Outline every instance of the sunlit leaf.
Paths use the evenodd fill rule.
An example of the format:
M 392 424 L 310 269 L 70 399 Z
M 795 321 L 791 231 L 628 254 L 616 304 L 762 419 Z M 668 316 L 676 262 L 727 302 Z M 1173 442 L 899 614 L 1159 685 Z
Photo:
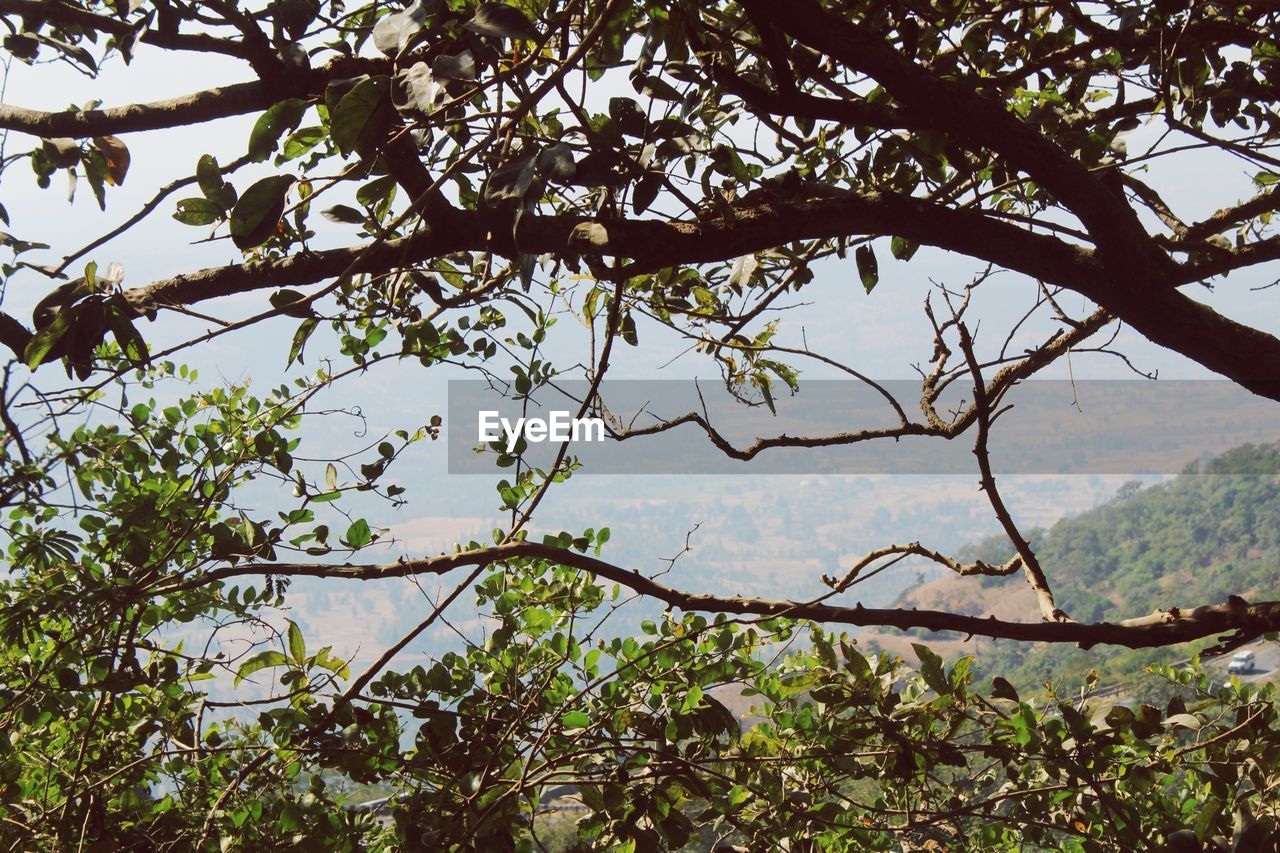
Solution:
M 123 141 L 115 136 L 101 136 L 93 138 L 93 144 L 102 154 L 106 161 L 108 167 L 107 174 L 108 181 L 113 185 L 122 185 L 129 169 L 131 158 L 129 150 Z
M 263 669 L 286 665 L 288 660 L 283 653 L 275 650 L 267 650 L 254 655 L 246 660 L 237 670 L 234 682 L 237 685 L 253 674 Z
M 374 26 L 372 36 L 375 47 L 382 52 L 390 56 L 395 56 L 402 52 L 416 35 L 421 31 L 428 14 L 427 3 L 423 0 L 418 0 L 407 10 L 383 16 Z
M 294 663 L 302 664 L 306 656 L 305 643 L 302 632 L 297 623 L 291 620 L 287 620 L 287 643 L 289 650 L 289 656 Z

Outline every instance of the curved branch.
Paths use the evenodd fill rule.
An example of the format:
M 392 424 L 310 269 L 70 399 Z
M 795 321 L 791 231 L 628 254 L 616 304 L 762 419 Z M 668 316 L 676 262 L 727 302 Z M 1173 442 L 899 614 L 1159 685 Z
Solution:
M 99 32 L 121 39 L 129 38 L 136 30 L 136 25 L 120 19 L 97 14 L 56 0 L 0 0 L 0 14 L 15 14 L 64 26 L 75 26 L 83 30 Z M 139 33 L 139 40 L 154 46 L 170 50 L 217 53 L 244 59 L 253 58 L 253 52 L 244 43 L 203 33 L 188 34 L 149 29 Z
M 905 107 L 928 116 L 935 127 L 976 145 L 990 149 L 1027 174 L 1059 199 L 1084 225 L 1117 274 L 1137 268 L 1148 274 L 1172 265 L 1172 261 L 1158 249 L 1132 209 L 1077 160 L 996 102 L 953 80 L 942 78 L 897 52 L 893 47 L 861 26 L 823 9 L 815 0 L 800 0 L 781 6 L 760 0 L 746 0 L 744 5 L 773 20 L 775 24 L 801 42 L 876 80 Z
M 125 298 L 141 312 L 260 289 L 319 282 L 361 258 L 353 272 L 379 272 L 456 251 L 492 251 L 512 257 L 521 252 L 638 258 L 618 272 L 624 279 L 678 265 L 718 262 L 797 241 L 859 235 L 899 235 L 920 243 L 965 254 L 1082 294 L 1156 343 L 1181 353 L 1259 394 L 1280 401 L 1280 339 L 1230 319 L 1180 293 L 1171 277 L 1145 275 L 1139 280 L 1125 280 L 1102 266 L 1093 252 L 1051 236 L 1032 233 L 973 211 L 956 210 L 920 199 L 889 193 L 849 193 L 841 198 L 790 202 L 766 202 L 703 221 L 597 220 L 575 216 L 527 216 L 521 222 L 517 241 L 487 215 L 449 207 L 434 214 L 429 228 L 413 236 L 385 242 L 373 248 L 357 247 L 301 254 L 284 259 L 220 267 L 177 276 L 125 294 Z M 1177 267 L 1174 275 L 1185 276 L 1192 267 Z
M 1067 615 L 1058 607 L 1044 572 L 1034 551 L 1014 521 L 998 490 L 991 466 L 988 445 L 990 426 L 994 417 L 988 392 L 967 326 L 957 317 L 956 325 L 963 354 L 973 381 L 974 403 L 971 408 L 977 415 L 977 436 L 973 450 L 981 475 L 980 486 L 1005 534 L 1017 551 L 1025 577 L 1036 594 L 1042 618 L 1051 621 L 1068 621 Z
M 919 541 L 900 545 L 891 545 L 869 552 L 857 561 L 841 579 L 824 574 L 819 580 L 839 593 L 879 572 L 880 568 L 866 576 L 861 575 L 862 570 L 885 557 L 894 556 L 900 558 L 907 556 L 922 557 L 944 567 L 961 576 L 976 576 L 1001 577 L 1013 574 L 1022 569 L 1022 557 L 1017 555 L 1001 565 L 993 565 L 980 560 L 970 563 L 963 563 L 936 550 L 925 547 Z
M 962 434 L 975 422 L 977 411 L 975 406 L 962 407 L 950 420 L 944 421 L 934 413 L 933 402 L 939 392 L 932 381 L 926 379 L 921 407 L 928 416 L 929 424 L 910 422 L 893 397 L 875 383 L 858 374 L 860 380 L 875 387 L 896 410 L 901 422 L 897 426 L 838 433 L 822 436 L 787 436 L 759 437 L 744 447 L 735 446 L 712 425 L 704 414 L 691 412 L 644 427 L 629 429 L 612 428 L 611 437 L 621 441 L 665 432 L 687 423 L 695 424 L 704 431 L 713 445 L 727 456 L 740 461 L 750 461 L 766 450 L 774 448 L 817 448 L 849 445 L 878 439 L 917 436 L 953 438 Z M 997 399 L 1014 384 L 1031 376 L 1115 319 L 1104 309 L 1098 309 L 1065 334 L 1058 331 L 1024 358 L 999 370 L 987 386 L 987 397 Z M 768 351 L 781 352 L 820 358 L 815 353 L 783 347 L 766 347 Z M 854 372 L 839 363 L 823 358 L 829 364 L 847 372 Z
M 1086 250 L 966 211 L 957 211 L 910 197 L 879 193 L 851 194 L 841 199 L 783 204 L 768 203 L 737 211 L 730 217 L 704 221 L 594 220 L 578 216 L 527 216 L 521 222 L 518 246 L 506 229 L 495 229 L 489 217 L 476 212 L 451 208 L 437 212 L 428 228 L 411 237 L 388 240 L 374 247 L 362 246 L 303 253 L 282 259 L 211 268 L 162 280 L 124 294 L 140 313 L 169 305 L 181 305 L 259 289 L 307 284 L 326 280 L 367 251 L 357 272 L 379 272 L 456 251 L 493 251 L 511 256 L 518 252 L 590 255 L 644 259 L 625 266 L 618 275 L 627 278 L 675 265 L 717 262 L 804 239 L 829 239 L 854 233 L 899 234 L 926 244 L 976 255 L 1030 275 L 1080 289 L 1098 290 L 1101 273 Z
M 969 635 L 1055 643 L 1074 643 L 1086 648 L 1102 643 L 1137 648 L 1166 646 L 1230 632 L 1253 636 L 1280 629 L 1280 602 L 1246 603 L 1236 598 L 1223 605 L 1204 606 L 1189 610 L 1172 609 L 1117 623 L 1048 622 L 1023 623 L 937 611 L 870 608 L 795 601 L 689 593 L 664 585 L 642 574 L 587 555 L 539 543 L 515 542 L 476 550 L 387 564 L 343 565 L 284 563 L 252 563 L 215 569 L 195 578 L 149 591 L 153 595 L 167 595 L 231 578 L 270 575 L 365 580 L 446 574 L 459 568 L 495 566 L 518 560 L 538 560 L 582 570 L 682 610 L 809 619 L 825 623 L 957 632 Z

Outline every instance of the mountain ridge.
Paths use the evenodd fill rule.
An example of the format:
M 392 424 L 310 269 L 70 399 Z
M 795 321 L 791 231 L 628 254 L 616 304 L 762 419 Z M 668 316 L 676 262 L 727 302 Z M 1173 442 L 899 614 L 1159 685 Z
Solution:
M 1078 621 L 1113 621 L 1163 609 L 1221 603 L 1230 595 L 1271 599 L 1280 591 L 1280 445 L 1245 444 L 1206 461 L 1194 461 L 1172 480 L 1153 485 L 1125 484 L 1109 502 L 1028 534 L 1062 609 Z M 1212 639 L 1168 649 L 1138 650 L 1100 646 L 1088 651 L 1060 645 L 1031 645 L 923 632 L 894 636 L 874 631 L 860 637 L 864 644 L 910 657 L 909 643 L 923 636 L 944 657 L 974 654 L 978 668 L 1024 686 L 1075 685 L 1097 668 L 1104 683 L 1141 678 L 1146 665 L 1183 659 L 1213 643 Z M 1034 594 L 1020 575 L 976 579 L 949 575 L 903 591 L 894 606 L 952 610 L 974 615 L 1029 619 L 1036 613 Z M 961 559 L 1002 563 L 1014 554 L 1009 541 L 995 536 L 960 549 Z

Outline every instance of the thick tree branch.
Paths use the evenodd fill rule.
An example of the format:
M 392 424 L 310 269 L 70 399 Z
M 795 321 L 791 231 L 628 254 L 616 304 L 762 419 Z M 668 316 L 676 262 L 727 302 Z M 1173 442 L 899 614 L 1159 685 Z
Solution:
M 141 312 L 171 305 L 182 305 L 249 291 L 325 281 L 367 251 L 358 271 L 379 273 L 450 252 L 490 250 L 513 256 L 516 252 L 575 254 L 644 259 L 626 266 L 619 274 L 629 277 L 675 265 L 715 262 L 805 239 L 828 239 L 851 234 L 901 234 L 919 242 L 977 256 L 1042 279 L 1096 290 L 1101 281 L 1085 282 L 1102 275 L 1086 250 L 969 212 L 955 210 L 904 196 L 872 193 L 833 200 L 761 205 L 736 212 L 732 217 L 701 222 L 642 220 L 597 220 L 572 216 L 527 216 L 521 222 L 518 246 L 504 229 L 493 229 L 490 220 L 478 212 L 453 209 L 415 236 L 386 241 L 374 247 L 361 246 L 298 254 L 286 258 L 206 269 L 160 281 L 125 293 L 126 299 Z
M 1109 264 L 1118 273 L 1141 267 L 1147 275 L 1173 263 L 1153 244 L 1134 211 L 1077 160 L 994 101 L 957 82 L 942 78 L 898 53 L 890 45 L 849 20 L 826 11 L 814 0 L 797 0 L 782 7 L 762 0 L 746 0 L 744 5 L 772 19 L 775 24 L 805 44 L 876 80 L 907 108 L 928 116 L 937 129 L 995 152 L 1043 186 L 1075 214 L 1085 226 Z
M 48 112 L 0 104 L 0 129 L 15 130 L 43 138 L 113 135 L 183 126 L 259 111 L 284 98 L 318 96 L 330 79 L 387 71 L 389 65 L 380 59 L 337 58 L 317 70 L 291 75 L 280 75 L 269 80 L 232 84 L 160 101 L 112 108 L 81 111 Z
M 1272 335 L 1226 317 L 1175 289 L 1175 285 L 1187 283 L 1181 280 L 1170 281 L 1166 279 L 1146 286 L 1130 287 L 1133 282 L 1111 281 L 1100 290 L 1078 290 L 1106 308 L 1154 343 L 1181 353 L 1259 395 L 1280 401 L 1280 341 Z M 1219 265 L 1193 266 L 1179 269 L 1199 271 L 1194 280 L 1214 274 L 1227 272 L 1245 264 L 1231 264 L 1224 261 Z M 1235 257 L 1256 262 L 1265 259 L 1241 250 Z M 1271 257 L 1280 257 L 1280 244 L 1271 244 Z
M 706 221 L 598 220 L 569 216 L 528 216 L 521 221 L 518 243 L 479 212 L 452 209 L 420 234 L 379 244 L 365 253 L 356 271 L 378 273 L 454 251 L 493 251 L 513 257 L 518 252 L 639 258 L 618 273 L 626 278 L 678 265 L 718 262 L 793 242 L 856 235 L 896 235 L 986 261 L 1081 293 L 1158 344 L 1179 352 L 1261 395 L 1280 400 L 1280 339 L 1223 316 L 1177 291 L 1168 277 L 1146 282 L 1122 281 L 1099 264 L 1093 252 L 1049 236 L 1033 233 L 972 211 L 956 210 L 919 199 L 886 193 L 849 194 L 844 198 L 757 205 Z M 361 256 L 365 246 L 294 255 L 284 259 L 214 268 L 177 276 L 124 294 L 140 313 L 171 305 L 182 305 L 254 290 L 314 283 L 331 277 Z
M 368 245 L 297 254 L 283 258 L 210 268 L 155 282 L 145 287 L 126 291 L 124 297 L 140 315 L 169 306 L 184 305 L 256 290 L 311 284 L 331 278 L 349 267 L 353 274 L 365 273 L 380 274 L 414 262 L 474 246 L 457 244 L 440 235 L 435 229 L 425 229 L 412 236 Z
M 1268 212 L 1280 210 L 1280 188 L 1274 188 L 1237 205 L 1219 210 L 1204 220 L 1190 225 L 1183 236 L 1189 240 L 1203 239 L 1220 233 L 1238 224 Z
M 279 89 L 260 81 L 228 85 L 160 101 L 113 108 L 81 111 L 47 112 L 0 104 L 0 129 L 16 130 L 42 138 L 99 136 L 160 129 L 205 122 L 265 109 L 279 98 Z
M 356 580 L 372 580 L 446 574 L 462 567 L 497 566 L 517 560 L 537 560 L 577 568 L 682 610 L 810 619 L 824 623 L 958 632 L 969 635 L 1055 643 L 1074 643 L 1087 648 L 1101 643 L 1136 648 L 1166 646 L 1230 632 L 1251 636 L 1280 629 L 1280 601 L 1249 604 L 1238 601 L 1186 610 L 1174 609 L 1116 623 L 1043 622 L 1022 623 L 936 611 L 867 608 L 820 603 L 689 593 L 667 586 L 639 573 L 581 553 L 532 542 L 516 542 L 476 550 L 387 564 L 341 565 L 285 563 L 250 563 L 216 569 L 170 586 L 149 590 L 150 595 L 167 595 L 238 577 L 295 576 Z

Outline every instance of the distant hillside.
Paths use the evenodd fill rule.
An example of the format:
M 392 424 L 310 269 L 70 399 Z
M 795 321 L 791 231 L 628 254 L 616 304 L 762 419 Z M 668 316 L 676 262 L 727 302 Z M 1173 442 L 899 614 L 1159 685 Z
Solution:
M 1136 483 L 1126 484 L 1107 504 L 1029 535 L 1061 606 L 1076 620 L 1092 621 L 1130 617 L 1161 608 L 1218 603 L 1234 592 L 1248 599 L 1276 597 L 1280 587 L 1280 445 L 1244 445 L 1203 464 L 1193 464 L 1172 481 L 1145 488 Z M 1151 661 L 1181 659 L 1212 641 L 1172 649 L 1135 651 L 1102 646 L 1086 652 L 1069 646 L 1032 646 L 1006 641 L 979 640 L 963 643 L 953 635 L 926 635 L 948 656 L 971 653 L 982 670 L 1030 687 L 1051 680 L 1076 686 L 1090 669 L 1099 668 L 1103 683 L 1131 678 Z M 1004 578 L 942 578 L 903 593 L 896 604 L 1010 618 L 1029 618 L 1035 611 L 1034 599 L 1021 575 Z M 964 558 L 999 563 L 1013 555 L 1010 543 L 996 537 L 963 550 Z M 878 633 L 867 640 L 898 652 L 902 641 Z

